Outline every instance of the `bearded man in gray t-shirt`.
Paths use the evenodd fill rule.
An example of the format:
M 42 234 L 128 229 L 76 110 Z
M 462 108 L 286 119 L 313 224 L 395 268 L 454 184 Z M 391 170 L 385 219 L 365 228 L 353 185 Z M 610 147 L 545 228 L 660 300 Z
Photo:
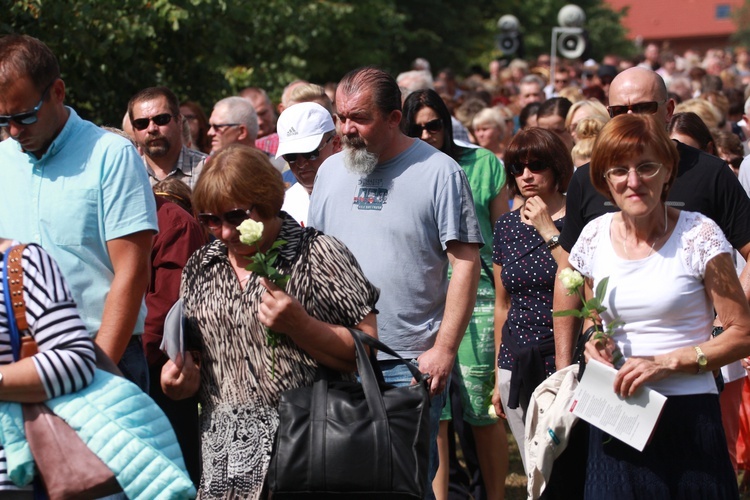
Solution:
M 378 337 L 406 359 L 416 359 L 421 371 L 430 375 L 432 437 L 428 497 L 432 498 L 430 485 L 437 467 L 436 439 L 440 412 L 445 401 L 445 391 L 457 350 L 473 311 L 480 272 L 479 248 L 483 243 L 468 182 L 462 168 L 448 156 L 422 141 L 408 137 L 400 131 L 401 95 L 395 80 L 383 71 L 369 67 L 350 72 L 340 81 L 336 96 L 337 120 L 344 150 L 327 160 L 320 168 L 312 196 L 308 224 L 343 241 L 357 258 L 367 277 L 381 290 L 378 319 Z M 379 357 L 386 381 L 409 385 L 412 375 L 381 353 Z M 446 275 L 449 263 L 454 269 L 450 283 Z

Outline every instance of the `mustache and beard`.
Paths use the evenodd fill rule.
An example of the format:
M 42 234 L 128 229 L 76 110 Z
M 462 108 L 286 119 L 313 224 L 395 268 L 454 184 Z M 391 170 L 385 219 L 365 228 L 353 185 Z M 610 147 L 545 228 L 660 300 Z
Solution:
M 157 158 L 165 156 L 171 150 L 171 143 L 166 136 L 160 134 L 147 137 L 142 147 L 143 150 L 146 155 L 153 158 Z
M 344 157 L 344 163 L 347 169 L 355 174 L 364 175 L 369 175 L 376 169 L 379 159 L 378 155 L 367 150 L 365 142 L 361 137 L 357 137 L 351 138 L 346 136 L 342 136 L 342 142 Z

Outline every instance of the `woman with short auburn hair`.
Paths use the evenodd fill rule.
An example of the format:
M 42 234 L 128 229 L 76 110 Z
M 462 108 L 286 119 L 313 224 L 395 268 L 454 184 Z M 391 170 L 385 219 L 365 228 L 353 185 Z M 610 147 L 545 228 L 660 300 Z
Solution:
M 569 263 L 585 277 L 585 294 L 587 301 L 604 280 L 608 280 L 599 317 L 603 331 L 611 331 L 611 335 L 592 336 L 585 346 L 586 363 L 596 360 L 616 370 L 612 390 L 626 400 L 647 386 L 668 398 L 648 444 L 640 452 L 591 425 L 584 498 L 738 498 L 737 482 L 727 449 L 717 388 L 712 371 L 750 354 L 750 310 L 732 262 L 732 248 L 716 222 L 697 212 L 681 211 L 666 204 L 666 197 L 677 173 L 679 157 L 675 143 L 669 137 L 663 124 L 652 115 L 624 114 L 613 118 L 602 130 L 595 145 L 591 163 L 591 180 L 599 191 L 606 194 L 620 211 L 607 213 L 587 224 L 570 252 Z M 711 338 L 715 310 L 725 330 L 721 335 Z M 584 329 L 594 324 L 587 319 Z
M 365 277 L 352 253 L 340 242 L 311 228 L 303 228 L 281 209 L 285 192 L 281 176 L 262 151 L 235 143 L 217 152 L 196 183 L 193 201 L 198 219 L 216 239 L 194 253 L 183 270 L 181 289 L 184 314 L 192 331 L 199 337 L 201 350 L 198 360 L 188 351 L 180 366 L 168 360 L 161 373 L 162 388 L 168 396 L 179 400 L 197 393 L 202 409 L 200 416 L 202 470 L 198 498 L 261 498 L 279 419 L 277 408 L 281 392 L 313 383 L 318 363 L 343 373 L 356 370 L 353 338 L 346 327 L 356 328 L 376 337 L 375 304 L 380 293 Z M 246 268 L 259 252 L 266 252 L 280 243 L 274 267 L 290 280 L 283 289 Z M 238 226 L 250 220 L 263 223 L 257 243 L 242 243 Z M 275 334 L 275 348 L 267 336 L 270 330 Z
M 220 207 L 230 201 L 243 205 L 253 205 L 262 217 L 269 218 L 279 213 L 283 204 L 285 191 L 282 176 L 274 167 L 271 171 L 267 167 L 270 163 L 266 154 L 255 148 L 232 145 L 218 151 L 211 159 L 204 172 L 212 171 L 210 175 L 205 175 L 205 180 L 196 186 L 193 193 L 193 204 L 196 212 L 217 212 Z
M 651 115 L 640 115 L 628 114 L 626 118 L 616 122 L 610 121 L 600 133 L 594 146 L 590 164 L 590 174 L 592 183 L 598 191 L 612 200 L 611 189 L 605 174 L 609 170 L 636 155 L 640 155 L 648 150 L 663 166 L 668 174 L 667 181 L 661 194 L 661 199 L 666 200 L 669 188 L 673 183 L 676 177 L 679 163 L 679 155 L 676 145 L 669 137 L 663 124 L 647 117 Z

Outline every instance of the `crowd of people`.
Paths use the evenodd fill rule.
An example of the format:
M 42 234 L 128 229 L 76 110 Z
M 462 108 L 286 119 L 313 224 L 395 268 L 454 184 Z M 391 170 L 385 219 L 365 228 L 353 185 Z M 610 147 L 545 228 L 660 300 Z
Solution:
M 312 384 L 319 363 L 350 378 L 357 366 L 349 327 L 375 336 L 430 376 L 430 453 L 425 498 L 503 499 L 509 463 L 505 418 L 525 466 L 527 410 L 535 388 L 553 373 L 574 363 L 574 346 L 587 326 L 573 316 L 553 317 L 553 311 L 581 307 L 557 279 L 562 270 L 573 267 L 584 276 L 587 296 L 609 278 L 600 325 L 615 325 L 613 336 L 587 340 L 584 357 L 619 367 L 613 390 L 628 398 L 646 384 L 669 398 L 651 443 L 641 453 L 591 427 L 578 447 L 580 481 L 551 478 L 545 498 L 737 498 L 737 471 L 749 465 L 740 436 L 750 348 L 750 163 L 743 162 L 750 137 L 750 53 L 742 48 L 676 55 L 650 43 L 636 61 L 609 55 L 600 61 L 556 61 L 551 75 L 549 59 L 499 61 L 460 80 L 450 68 L 434 73 L 423 58 L 395 77 L 373 66 L 352 70 L 335 83 L 290 82 L 275 106 L 265 89 L 249 87 L 204 109 L 194 96 L 177 96 L 167 86 L 146 87 L 128 99 L 121 130 L 96 126 L 67 105 L 58 59 L 43 42 L 24 35 L 0 36 L 0 163 L 0 251 L 17 242 L 36 243 L 22 256 L 34 283 L 23 294 L 30 307 L 28 334 L 38 340 L 39 354 L 15 364 L 9 352 L 6 302 L 0 303 L 0 401 L 41 401 L 90 384 L 93 359 L 89 337 L 162 408 L 172 424 L 199 498 L 264 498 L 278 420 L 277 404 L 282 391 Z M 160 349 L 167 313 L 180 298 L 185 316 L 186 353 L 172 360 Z M 409 386 L 413 375 L 389 355 L 376 354 L 386 383 Z M 0 492 L 32 498 L 32 487 L 16 485 L 0 463 Z M 281 282 L 254 272 L 253 261 L 271 254 Z M 249 244 L 238 226 L 259 222 L 259 235 Z M 624 365 L 614 362 L 614 351 L 624 354 Z

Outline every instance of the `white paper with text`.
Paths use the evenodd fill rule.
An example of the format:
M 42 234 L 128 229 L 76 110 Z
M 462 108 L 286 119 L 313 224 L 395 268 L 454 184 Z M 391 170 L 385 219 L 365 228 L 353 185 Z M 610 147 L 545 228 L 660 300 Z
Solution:
M 653 432 L 667 398 L 661 394 L 647 387 L 642 387 L 635 395 L 625 398 L 620 397 L 613 389 L 616 370 L 595 360 L 587 362 L 585 371 L 571 404 L 571 410 L 575 415 L 614 437 L 641 451 L 643 450 Z

